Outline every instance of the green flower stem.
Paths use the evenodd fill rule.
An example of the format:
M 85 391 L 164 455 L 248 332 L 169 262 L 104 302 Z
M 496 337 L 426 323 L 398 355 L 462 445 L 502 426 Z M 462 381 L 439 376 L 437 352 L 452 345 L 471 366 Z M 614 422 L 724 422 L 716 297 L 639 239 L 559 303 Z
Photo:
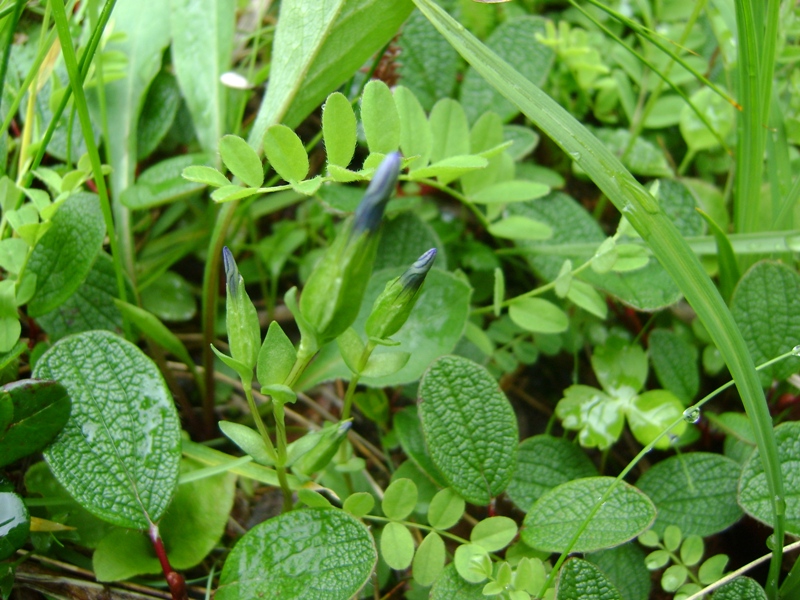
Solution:
M 683 415 L 672 423 L 638 453 L 619 474 L 593 507 L 568 545 L 567 549 L 561 554 L 541 590 L 539 595 L 542 596 L 570 553 L 572 548 L 591 520 L 616 487 L 647 454 L 655 447 L 658 442 L 684 420 Z M 736 382 L 732 380 L 720 386 L 683 412 L 685 415 L 695 410 L 699 411 L 707 403 L 723 391 L 733 386 Z M 799 354 L 793 349 L 756 367 L 756 370 L 761 370 L 789 357 Z M 800 349 L 800 346 L 794 347 Z
M 481 223 L 484 228 L 488 228 L 490 224 L 485 214 L 463 194 L 455 190 L 432 179 L 422 179 L 418 180 L 412 180 L 416 183 L 425 185 L 432 187 L 449 195 L 460 202 L 468 208 Z M 399 180 L 413 181 L 407 176 L 401 176 Z

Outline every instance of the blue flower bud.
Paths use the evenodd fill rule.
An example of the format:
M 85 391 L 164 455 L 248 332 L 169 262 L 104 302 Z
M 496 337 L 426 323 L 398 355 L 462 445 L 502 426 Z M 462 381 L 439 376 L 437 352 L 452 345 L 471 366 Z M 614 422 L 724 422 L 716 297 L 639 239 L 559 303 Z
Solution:
M 437 252 L 436 248 L 432 248 L 419 257 L 408 270 L 398 277 L 387 283 L 384 290 L 376 299 L 365 327 L 367 335 L 370 339 L 386 339 L 393 335 L 404 325 L 419 297 L 421 289 L 426 277 L 434 262 Z
M 399 152 L 392 152 L 385 157 L 376 170 L 363 198 L 356 209 L 351 235 L 354 237 L 365 231 L 373 233 L 378 229 L 387 203 L 396 185 L 400 169 L 401 159 Z
M 238 361 L 251 370 L 255 367 L 261 343 L 260 326 L 256 310 L 245 289 L 244 282 L 229 248 L 223 247 L 223 260 L 226 276 L 227 295 L 226 300 L 226 325 L 231 357 Z

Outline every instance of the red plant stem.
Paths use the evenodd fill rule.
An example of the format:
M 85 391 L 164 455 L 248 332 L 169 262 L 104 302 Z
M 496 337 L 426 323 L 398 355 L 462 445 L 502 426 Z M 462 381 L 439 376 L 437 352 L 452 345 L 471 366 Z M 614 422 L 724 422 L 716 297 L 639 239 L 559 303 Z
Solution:
M 168 559 L 165 547 L 159 533 L 158 525 L 151 523 L 149 529 L 149 536 L 155 552 L 159 560 L 171 593 L 173 600 L 188 600 L 185 581 L 181 574 L 173 570 Z

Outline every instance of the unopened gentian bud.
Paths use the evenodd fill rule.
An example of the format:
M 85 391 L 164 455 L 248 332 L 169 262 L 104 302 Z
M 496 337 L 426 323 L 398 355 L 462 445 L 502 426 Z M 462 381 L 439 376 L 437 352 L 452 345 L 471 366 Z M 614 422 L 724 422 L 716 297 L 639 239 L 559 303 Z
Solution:
M 365 327 L 366 334 L 369 338 L 386 339 L 393 335 L 404 325 L 419 297 L 423 283 L 435 260 L 437 252 L 436 248 L 431 248 L 417 259 L 410 268 L 398 277 L 388 282 L 383 291 L 375 301 Z
M 244 282 L 229 248 L 223 247 L 223 260 L 226 276 L 226 325 L 231 357 L 251 369 L 255 367 L 261 343 L 260 337 L 260 326 L 256 310 L 245 289 Z
M 300 311 L 307 322 L 316 332 L 317 344 L 321 346 L 337 337 L 352 325 L 359 311 L 372 270 L 379 240 L 378 232 L 385 207 L 395 187 L 400 167 L 400 157 L 398 153 L 390 153 L 380 165 L 353 217 L 343 228 L 311 274 L 304 288 L 300 301 Z
M 298 472 L 309 476 L 324 469 L 331 461 L 346 437 L 353 422 L 348 420 L 340 423 L 338 425 L 328 424 L 319 432 L 321 437 L 319 443 L 302 458 L 296 468 Z

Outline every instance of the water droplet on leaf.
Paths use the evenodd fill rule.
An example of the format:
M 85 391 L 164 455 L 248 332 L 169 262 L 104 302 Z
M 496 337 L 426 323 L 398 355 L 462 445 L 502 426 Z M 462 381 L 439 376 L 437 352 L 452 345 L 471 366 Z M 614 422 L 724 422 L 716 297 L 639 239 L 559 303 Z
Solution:
M 701 412 L 699 408 L 693 407 L 689 407 L 684 411 L 683 416 L 684 420 L 689 423 L 693 424 L 698 422 L 701 416 Z

